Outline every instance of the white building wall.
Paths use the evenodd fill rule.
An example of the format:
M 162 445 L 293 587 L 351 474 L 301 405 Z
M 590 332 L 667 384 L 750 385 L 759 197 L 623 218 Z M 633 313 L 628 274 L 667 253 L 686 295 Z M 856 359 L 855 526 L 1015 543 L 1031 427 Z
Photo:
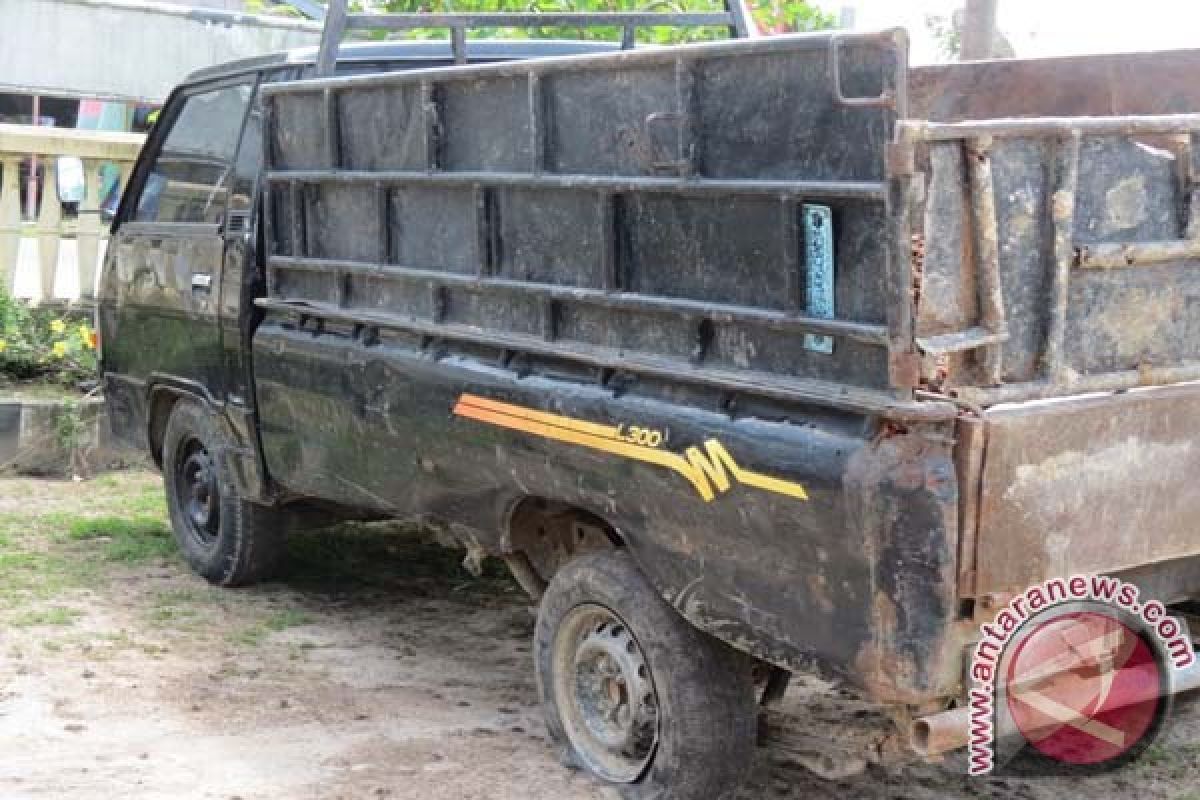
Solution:
M 192 70 L 231 60 L 314 44 L 319 40 L 319 26 L 313 23 L 193 8 L 142 0 L 0 0 L 0 91 L 40 90 L 49 93 L 63 92 L 74 95 L 111 96 L 159 101 Z

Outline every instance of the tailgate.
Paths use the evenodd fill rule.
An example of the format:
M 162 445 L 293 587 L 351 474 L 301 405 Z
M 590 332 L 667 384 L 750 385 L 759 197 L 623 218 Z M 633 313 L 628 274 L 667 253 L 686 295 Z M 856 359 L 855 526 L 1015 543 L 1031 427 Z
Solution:
M 1102 396 L 1072 398 L 990 410 L 985 414 L 986 446 L 982 464 L 975 549 L 975 595 L 1020 590 L 1049 577 L 1081 573 L 1112 573 L 1200 554 L 1200 493 L 1194 490 L 1200 470 L 1200 383 Z M 1170 587 L 1173 594 L 1193 593 L 1197 586 Z

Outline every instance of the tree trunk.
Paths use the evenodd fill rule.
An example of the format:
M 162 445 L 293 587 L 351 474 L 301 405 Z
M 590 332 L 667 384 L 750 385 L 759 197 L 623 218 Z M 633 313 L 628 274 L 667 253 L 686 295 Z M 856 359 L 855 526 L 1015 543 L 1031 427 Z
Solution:
M 961 40 L 960 60 L 966 61 L 992 58 L 996 35 L 996 22 L 997 0 L 966 0 Z

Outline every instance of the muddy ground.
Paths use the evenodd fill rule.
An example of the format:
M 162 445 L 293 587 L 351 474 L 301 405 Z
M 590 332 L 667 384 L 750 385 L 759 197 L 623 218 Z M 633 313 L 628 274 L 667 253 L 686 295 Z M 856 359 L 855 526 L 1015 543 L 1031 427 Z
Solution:
M 125 798 L 313 799 L 410 798 L 425 800 L 581 800 L 616 797 L 584 776 L 561 767 L 545 738 L 529 661 L 533 614 L 525 598 L 494 564 L 476 581 L 458 565 L 462 554 L 438 547 L 418 532 L 352 525 L 294 539 L 282 580 L 247 590 L 218 590 L 191 576 L 175 555 L 165 524 L 158 477 L 147 473 L 122 473 L 82 483 L 0 479 L 0 800 Z M 1200 711 L 1191 705 L 1142 761 L 1117 773 L 1083 779 L 973 780 L 961 775 L 962 764 L 874 766 L 841 782 L 821 779 L 779 750 L 762 749 L 744 800 L 772 798 L 1117 798 L 1136 794 L 1140 800 L 1200 800 Z M 878 722 L 852 695 L 814 676 L 797 681 L 785 705 L 811 723 L 816 738 L 833 737 L 838 719 L 868 727 Z

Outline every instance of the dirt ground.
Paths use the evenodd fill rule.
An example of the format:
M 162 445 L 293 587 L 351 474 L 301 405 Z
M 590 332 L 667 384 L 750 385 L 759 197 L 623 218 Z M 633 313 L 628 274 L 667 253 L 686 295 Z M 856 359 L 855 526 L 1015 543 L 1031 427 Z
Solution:
M 560 767 L 540 720 L 529 652 L 534 613 L 520 591 L 493 564 L 479 581 L 462 571 L 459 553 L 438 547 L 417 532 L 351 525 L 296 537 L 281 581 L 252 589 L 219 591 L 191 575 L 177 558 L 166 528 L 158 476 L 141 472 L 110 475 L 85 483 L 0 479 L 0 800 L 126 798 L 286 799 L 417 798 L 424 800 L 582 800 L 617 797 L 585 776 Z M 1140 800 L 1200 800 L 1200 711 L 1190 705 L 1142 761 L 1119 772 L 1085 779 L 967 779 L 960 762 L 873 767 L 842 781 L 823 780 L 777 750 L 762 749 L 744 800 L 772 798 L 917 798 L 972 797 L 1041 800 L 1138 796 Z M 841 722 L 871 725 L 878 722 L 853 696 L 813 675 L 797 681 L 785 704 L 823 736 Z

